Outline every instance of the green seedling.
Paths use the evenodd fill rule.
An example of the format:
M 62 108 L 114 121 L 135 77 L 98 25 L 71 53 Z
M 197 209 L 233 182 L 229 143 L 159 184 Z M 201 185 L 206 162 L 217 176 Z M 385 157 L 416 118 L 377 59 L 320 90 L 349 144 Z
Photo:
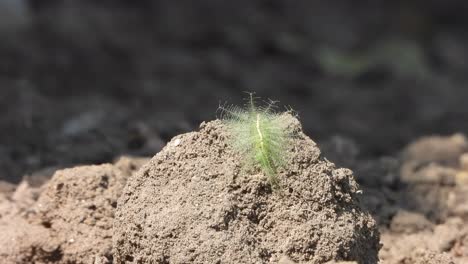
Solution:
M 231 143 L 234 149 L 240 153 L 244 158 L 244 165 L 248 167 L 259 167 L 268 178 L 271 185 L 274 189 L 280 187 L 280 183 L 278 177 L 278 169 L 285 166 L 287 153 L 286 149 L 292 138 L 292 134 L 287 129 L 288 123 L 283 112 L 279 112 L 275 111 L 276 102 L 271 101 L 264 106 L 256 106 L 253 94 L 250 94 L 249 101 L 245 107 L 239 107 L 235 106 L 227 107 L 220 107 L 222 114 L 221 118 L 228 128 L 231 135 Z

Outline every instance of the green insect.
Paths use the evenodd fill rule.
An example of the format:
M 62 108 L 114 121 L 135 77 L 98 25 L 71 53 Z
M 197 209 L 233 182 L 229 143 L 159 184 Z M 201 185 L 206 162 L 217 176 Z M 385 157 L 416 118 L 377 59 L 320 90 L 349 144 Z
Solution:
M 293 136 L 288 130 L 288 124 L 285 113 L 275 111 L 275 106 L 276 102 L 271 101 L 262 107 L 256 106 L 253 94 L 250 94 L 249 103 L 244 107 L 239 107 L 235 106 L 227 107 L 220 107 L 223 114 L 221 119 L 227 126 L 232 137 L 231 142 L 233 148 L 241 154 L 245 159 L 245 165 L 250 166 L 258 166 L 268 178 L 273 188 L 280 188 L 280 183 L 278 176 L 278 169 L 285 166 L 286 162 L 286 158 L 287 148 Z

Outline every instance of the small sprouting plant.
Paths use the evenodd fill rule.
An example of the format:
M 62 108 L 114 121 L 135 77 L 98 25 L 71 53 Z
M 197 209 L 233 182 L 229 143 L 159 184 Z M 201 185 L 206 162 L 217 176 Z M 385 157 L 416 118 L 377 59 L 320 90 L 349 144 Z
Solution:
M 231 135 L 231 143 L 234 149 L 244 157 L 246 166 L 258 166 L 268 178 L 270 183 L 273 188 L 277 188 L 280 186 L 278 176 L 278 169 L 286 164 L 286 149 L 292 138 L 292 133 L 289 132 L 287 128 L 288 123 L 283 112 L 277 112 L 275 109 L 277 102 L 271 101 L 262 106 L 256 106 L 253 94 L 250 94 L 249 101 L 245 107 L 229 106 L 231 107 L 220 107 L 222 114 L 221 120 L 226 124 Z

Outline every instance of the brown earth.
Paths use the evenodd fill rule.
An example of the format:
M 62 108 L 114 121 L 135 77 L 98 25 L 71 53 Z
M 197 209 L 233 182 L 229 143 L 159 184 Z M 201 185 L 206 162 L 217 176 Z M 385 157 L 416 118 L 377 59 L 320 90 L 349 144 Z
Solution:
M 368 173 L 359 174 L 362 181 L 367 182 L 376 175 L 381 175 L 380 182 L 371 187 L 364 188 L 365 196 L 362 200 L 377 218 L 380 225 L 382 248 L 379 254 L 382 263 L 396 264 L 409 263 L 458 263 L 462 264 L 468 262 L 468 230 L 467 226 L 468 210 L 466 203 L 468 196 L 466 153 L 468 141 L 464 135 L 456 134 L 448 137 L 436 136 L 426 137 L 416 141 L 405 148 L 401 155 L 401 161 L 377 161 L 371 162 L 373 170 L 363 169 L 369 162 L 355 165 Z M 389 179 L 397 174 L 397 185 Z M 402 186 L 395 189 L 398 185 Z
M 211 119 L 220 100 L 239 104 L 245 90 L 289 104 L 301 114 L 305 132 L 317 142 L 326 157 L 341 167 L 351 168 L 363 191 L 361 202 L 372 214 L 379 226 L 383 248 L 379 253 L 383 263 L 449 263 L 448 256 L 457 264 L 468 263 L 468 236 L 462 227 L 468 225 L 468 169 L 463 136 L 444 137 L 454 133 L 468 131 L 467 84 L 468 36 L 465 32 L 468 25 L 468 2 L 452 0 L 442 1 L 309 1 L 255 0 L 227 3 L 213 0 L 175 1 L 16 0 L 0 2 L 0 195 L 0 233 L 3 249 L 19 250 L 34 258 L 51 261 L 58 258 L 48 243 L 48 229 L 35 223 L 38 219 L 35 205 L 44 188 L 39 188 L 58 169 L 84 164 L 107 163 L 122 155 L 153 156 L 172 136 L 195 129 L 201 121 Z M 420 150 L 399 153 L 407 143 Z M 420 137 L 433 134 L 441 135 L 410 144 Z M 20 12 L 11 12 L 4 4 L 15 4 Z M 4 240 L 8 236 L 25 240 Z M 415 251 L 409 253 L 404 244 Z
M 36 187 L 30 187 L 28 181 L 23 181 L 12 195 L 2 197 L 0 204 L 0 253 L 1 263 L 112 263 L 112 224 L 114 212 L 121 191 L 132 171 L 138 169 L 145 160 L 123 158 L 115 164 L 108 164 L 93 166 L 84 166 L 57 171 L 51 179 L 44 186 Z
M 468 210 L 466 203 L 468 196 L 466 153 L 467 139 L 462 135 L 423 138 L 410 145 L 402 152 L 401 159 L 355 160 L 349 164 L 355 168 L 357 178 L 362 184 L 363 196 L 357 194 L 358 189 L 350 170 L 337 168 L 323 158 L 315 143 L 301 134 L 300 139 L 290 150 L 292 159 L 290 170 L 281 172 L 285 187 L 280 194 L 271 191 L 264 177 L 255 170 L 246 176 L 237 165 L 239 157 L 224 145 L 225 132 L 218 122 L 202 124 L 200 131 L 176 137 L 132 178 L 121 197 L 124 181 L 147 160 L 124 158 L 113 165 L 87 166 L 57 171 L 51 180 L 54 168 L 38 171 L 33 179 L 29 175 L 17 186 L 3 182 L 0 186 L 0 255 L 4 263 L 119 263 L 124 257 L 136 261 L 145 259 L 144 248 L 149 248 L 154 256 L 168 256 L 175 264 L 191 258 L 210 261 L 217 257 L 202 249 L 216 249 L 238 263 L 250 263 L 264 259 L 289 264 L 307 260 L 311 263 L 318 263 L 335 258 L 359 260 L 363 263 L 375 263 L 372 257 L 356 249 L 360 245 L 374 245 L 363 252 L 376 251 L 375 228 L 369 216 L 361 213 L 357 201 L 370 210 L 378 222 L 383 246 L 379 253 L 380 262 L 386 264 L 426 263 L 461 264 L 468 262 Z M 327 152 L 338 159 L 341 152 L 349 154 L 355 145 L 348 141 L 345 148 L 328 148 Z M 120 196 L 121 202 L 117 211 L 116 229 L 112 231 L 116 203 Z M 306 251 L 307 245 L 314 245 L 315 251 Z M 170 211 L 175 205 L 186 210 Z M 250 243 L 248 247 L 239 247 L 245 240 Z M 281 235 L 290 239 L 278 239 Z M 224 195 L 217 196 L 213 190 Z M 167 209 L 158 211 L 158 207 Z
M 114 226 L 115 263 L 276 263 L 285 256 L 295 263 L 323 263 L 333 260 L 354 260 L 364 264 L 376 263 L 378 251 L 380 247 L 377 227 L 371 216 L 359 207 L 359 189 L 351 170 L 336 168 L 334 164 L 323 159 L 317 145 L 303 133 L 298 120 L 289 116 L 290 127 L 297 135 L 286 153 L 289 158 L 286 168 L 279 173 L 281 187 L 280 191 L 273 191 L 264 175 L 257 170 L 241 170 L 242 158 L 227 145 L 229 133 L 219 120 L 202 124 L 200 131 L 177 136 L 141 170 L 130 179 L 119 201 Z

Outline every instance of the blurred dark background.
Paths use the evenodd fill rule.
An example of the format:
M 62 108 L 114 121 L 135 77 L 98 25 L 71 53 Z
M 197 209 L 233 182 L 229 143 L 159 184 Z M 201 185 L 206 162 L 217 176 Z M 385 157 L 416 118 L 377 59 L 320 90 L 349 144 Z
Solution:
M 468 128 L 468 64 L 468 1 L 381 0 L 363 1 L 258 0 L 232 1 L 201 0 L 197 1 L 63 0 L 0 0 L 0 179 L 18 183 L 22 176 L 44 168 L 107 162 L 123 154 L 151 156 L 155 154 L 171 137 L 197 128 L 201 121 L 214 119 L 219 102 L 242 103 L 243 91 L 255 91 L 259 97 L 279 100 L 298 112 L 308 135 L 326 148 L 331 144 L 353 144 L 361 157 L 377 157 L 396 154 L 408 143 L 422 135 L 466 132 Z

